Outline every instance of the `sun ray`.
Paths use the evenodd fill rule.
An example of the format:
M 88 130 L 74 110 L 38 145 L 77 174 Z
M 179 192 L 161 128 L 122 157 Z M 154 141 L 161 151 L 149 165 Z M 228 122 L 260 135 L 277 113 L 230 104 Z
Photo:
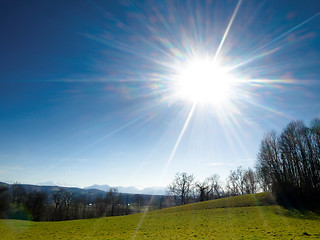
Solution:
M 169 167 L 175 155 L 176 151 L 180 144 L 182 138 L 186 130 L 193 115 L 194 111 L 196 107 L 196 103 L 194 103 L 191 108 L 185 122 L 183 127 L 173 148 L 166 164 L 163 170 L 162 177 L 160 178 L 160 182 L 163 179 L 164 175 Z
M 257 107 L 268 111 L 275 114 L 283 117 L 289 120 L 295 119 L 294 118 L 294 117 L 290 115 L 283 113 L 272 108 L 265 105 L 263 105 L 253 101 L 248 101 L 247 99 L 247 103 L 248 103 Z
M 290 29 L 284 33 L 275 38 L 259 48 L 255 50 L 250 54 L 252 54 L 259 51 L 264 48 L 270 45 L 280 39 L 287 35 L 295 30 L 311 21 L 320 15 L 320 12 L 317 13 L 304 21 L 299 24 L 298 24 Z
M 218 48 L 216 53 L 214 57 L 214 63 L 217 60 L 223 45 L 226 38 L 228 34 L 235 17 L 236 16 L 242 0 L 239 0 L 235 9 L 231 18 L 224 34 Z
M 170 166 L 171 163 L 175 155 L 176 151 L 180 144 L 182 138 L 188 126 L 196 107 L 196 104 L 193 104 L 192 108 L 190 110 L 182 129 L 175 144 L 173 149 L 170 154 L 169 158 L 162 172 L 162 174 L 158 182 L 161 183 L 163 179 L 165 174 Z M 140 220 L 138 223 L 134 233 L 131 239 L 133 240 L 135 239 L 137 234 L 140 229 L 143 222 L 146 214 L 148 212 L 144 212 L 141 216 Z
M 229 71 L 250 63 L 254 61 L 262 58 L 272 54 L 280 50 L 281 48 L 282 47 L 278 47 L 276 48 L 275 48 L 267 52 L 262 53 L 256 56 L 250 58 L 237 64 L 232 66 L 228 68 Z

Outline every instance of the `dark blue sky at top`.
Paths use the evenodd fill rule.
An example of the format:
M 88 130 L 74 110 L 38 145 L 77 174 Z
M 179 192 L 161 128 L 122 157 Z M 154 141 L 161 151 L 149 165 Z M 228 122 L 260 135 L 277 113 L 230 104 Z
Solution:
M 172 48 L 188 55 L 192 48 L 214 56 L 238 1 L 34 1 L 4 1 L 0 2 L 0 146 L 0 181 L 21 181 L 33 183 L 50 180 L 83 185 L 94 183 L 129 184 L 143 185 L 146 181 L 152 184 L 163 184 L 159 178 L 150 180 L 150 176 L 158 174 L 166 163 L 186 119 L 190 106 L 180 100 L 166 101 L 168 82 L 165 75 L 172 70 L 165 65 L 175 59 L 183 61 L 185 56 L 173 53 Z M 240 165 L 252 166 L 261 138 L 265 132 L 274 129 L 279 130 L 292 119 L 302 119 L 307 123 L 320 114 L 320 15 L 320 2 L 316 1 L 242 1 L 221 51 L 224 65 L 234 65 L 268 52 L 275 51 L 237 68 L 239 75 L 257 79 L 295 79 L 294 84 L 283 84 L 265 83 L 256 88 L 252 85 L 244 86 L 245 91 L 256 97 L 247 101 L 243 96 L 238 109 L 243 115 L 232 117 L 234 126 L 227 126 L 228 130 L 238 135 L 236 139 L 244 138 L 244 150 L 228 151 L 228 137 L 219 125 L 219 119 L 213 116 L 212 125 L 217 127 L 218 137 L 217 149 L 202 147 L 207 141 L 206 130 L 195 127 L 207 124 L 209 115 L 198 110 L 178 149 L 177 156 L 166 176 L 170 177 L 177 171 L 194 171 L 198 177 L 207 177 L 209 171 L 225 173 L 231 168 Z M 218 160 L 212 160 L 217 167 L 225 157 L 227 164 L 221 169 L 196 168 L 193 157 L 197 156 L 198 147 L 188 153 L 192 145 L 198 146 L 201 151 L 198 155 L 206 159 L 216 155 Z M 239 136 L 249 128 L 253 131 L 247 136 Z M 117 164 L 127 167 L 118 175 L 120 170 Z M 83 180 L 81 176 L 92 177 L 90 181 Z M 106 178 L 102 169 L 108 169 Z M 132 177 L 127 181 L 123 180 L 128 175 Z
M 3 1 L 1 11 L 2 32 L 1 47 L 1 51 L 5 53 L 1 59 L 1 64 L 5 66 L 2 70 L 2 80 L 40 80 L 56 78 L 63 78 L 82 73 L 88 73 L 92 64 L 92 59 L 98 56 L 102 46 L 98 43 L 92 41 L 84 36 L 86 34 L 92 34 L 101 33 L 107 23 L 102 11 L 89 1 L 54 1 Z M 105 1 L 106 7 L 112 11 L 118 12 L 119 4 L 115 1 Z
M 76 77 L 82 74 L 90 74 L 99 75 L 94 66 L 96 58 L 112 63 L 113 58 L 117 58 L 122 51 L 102 42 L 92 41 L 87 35 L 95 36 L 108 31 L 115 38 L 130 40 L 135 35 L 144 35 L 145 40 L 149 38 L 150 33 L 145 29 L 142 20 L 147 22 L 148 18 L 134 17 L 142 12 L 139 6 L 145 7 L 143 15 L 151 8 L 157 8 L 167 19 L 166 5 L 165 1 L 135 1 L 122 5 L 120 1 L 16 1 L 2 1 L 1 14 L 1 50 L 2 54 L 1 61 L 1 81 L 51 80 L 58 78 Z M 253 38 L 257 31 L 272 28 L 268 25 L 271 21 L 270 15 L 277 20 L 278 34 L 292 26 L 292 22 L 288 21 L 286 17 L 292 9 L 299 10 L 299 14 L 292 12 L 296 22 L 298 23 L 317 13 L 320 4 L 315 1 L 258 1 L 252 1 L 256 7 L 246 17 L 251 28 L 246 30 L 246 34 Z M 188 5 L 177 9 L 179 15 L 174 17 L 179 18 L 182 24 L 188 24 L 187 19 L 196 8 L 200 8 L 201 14 L 207 14 L 213 21 L 221 16 L 228 15 L 233 11 L 236 1 L 216 1 L 222 10 L 214 13 L 220 16 L 211 16 L 205 8 L 206 4 L 199 5 L 196 1 L 189 1 Z M 119 28 L 119 22 L 132 28 L 132 32 Z M 140 50 L 144 53 L 150 46 L 138 43 Z M 308 47 L 317 47 L 318 41 L 313 42 L 307 41 Z M 106 59 L 101 52 L 107 52 L 111 59 Z M 258 7 L 266 9 L 261 17 Z M 122 58 L 128 57 L 133 59 L 127 51 Z M 172 1 L 179 5 L 186 5 L 179 1 Z M 314 26 L 320 21 L 316 21 L 308 25 Z M 225 18 L 222 23 L 227 23 L 229 19 Z M 160 26 L 165 29 L 169 26 Z M 255 14 L 260 17 L 255 19 Z M 234 35 L 238 34 L 233 30 Z M 222 8 L 225 4 L 227 8 Z M 199 1 L 204 3 L 207 1 Z

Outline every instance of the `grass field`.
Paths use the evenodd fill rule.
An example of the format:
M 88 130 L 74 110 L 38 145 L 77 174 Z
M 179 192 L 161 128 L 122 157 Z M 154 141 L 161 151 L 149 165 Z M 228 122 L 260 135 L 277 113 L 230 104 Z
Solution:
M 85 220 L 79 220 L 59 222 L 35 222 L 15 220 L 0 220 L 0 239 L 315 239 L 320 238 L 320 216 L 313 213 L 308 213 L 302 214 L 298 212 L 291 212 L 277 205 L 273 205 L 273 201 L 269 195 L 262 193 L 263 194 L 248 195 L 216 200 L 160 210 L 150 212 L 119 217 L 114 217 Z

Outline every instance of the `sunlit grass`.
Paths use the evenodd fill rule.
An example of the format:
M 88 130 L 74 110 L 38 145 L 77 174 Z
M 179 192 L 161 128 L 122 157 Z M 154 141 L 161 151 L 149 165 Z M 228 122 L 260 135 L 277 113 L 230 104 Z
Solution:
M 320 238 L 320 216 L 313 213 L 302 214 L 295 212 L 291 212 L 277 205 L 272 205 L 272 199 L 267 198 L 265 194 L 258 194 L 225 199 L 216 200 L 149 212 L 145 214 L 142 223 L 141 220 L 142 214 L 138 214 L 126 216 L 84 220 L 80 220 L 60 222 L 34 222 L 14 220 L 0 220 L 0 233 L 1 239 L 132 239 L 133 235 L 137 239 L 289 239 Z M 140 222 L 139 229 L 136 228 Z

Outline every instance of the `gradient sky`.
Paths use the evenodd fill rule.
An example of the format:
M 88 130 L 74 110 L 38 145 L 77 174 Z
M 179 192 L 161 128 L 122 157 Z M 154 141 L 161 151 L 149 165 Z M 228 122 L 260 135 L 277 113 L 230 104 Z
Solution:
M 299 1 L 272 0 L 268 1 L 163 1 L 92 1 L 88 0 L 24 1 L 1 0 L 0 8 L 0 181 L 36 184 L 51 181 L 56 183 L 83 187 L 95 184 L 101 184 L 144 187 L 153 186 L 165 186 L 171 182 L 176 172 L 193 173 L 199 181 L 217 172 L 224 180 L 230 171 L 240 165 L 247 167 L 254 166 L 261 139 L 268 130 L 280 131 L 290 120 L 302 120 L 307 124 L 315 117 L 320 117 L 320 1 L 309 0 Z M 221 65 L 231 69 L 232 74 L 239 80 L 228 100 L 218 105 L 199 104 L 194 107 L 189 101 L 176 97 L 174 90 L 174 66 L 196 56 L 216 56 Z

